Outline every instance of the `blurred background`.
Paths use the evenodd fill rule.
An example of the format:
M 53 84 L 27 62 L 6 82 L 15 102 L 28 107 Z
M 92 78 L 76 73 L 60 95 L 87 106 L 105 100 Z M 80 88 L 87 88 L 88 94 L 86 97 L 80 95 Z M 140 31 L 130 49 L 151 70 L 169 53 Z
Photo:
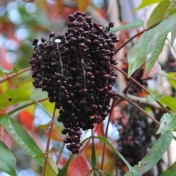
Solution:
M 144 20 L 145 26 L 152 12 L 156 5 L 150 6 L 136 12 L 132 12 L 141 2 L 141 0 L 85 0 L 83 1 L 75 0 L 0 0 L 0 69 L 7 72 L 14 69 L 23 69 L 29 67 L 29 60 L 32 55 L 33 49 L 32 42 L 34 38 L 47 37 L 49 32 L 53 31 L 59 34 L 64 34 L 67 30 L 67 25 L 68 15 L 77 10 L 86 11 L 97 21 L 106 27 L 109 21 L 113 21 L 116 27 L 138 19 Z M 156 139 L 155 133 L 157 128 L 154 123 L 150 121 L 144 115 L 127 103 L 117 99 L 113 100 L 114 108 L 111 116 L 111 120 L 108 133 L 108 138 L 117 149 L 128 161 L 131 165 L 135 165 L 147 152 Z M 40 147 L 44 152 L 47 139 L 45 135 L 46 130 L 42 125 L 47 124 L 50 120 L 54 106 L 46 100 L 45 102 L 39 105 L 33 105 L 24 110 L 14 114 L 13 116 L 29 133 Z M 18 176 L 37 176 L 41 175 L 42 170 L 13 140 L 4 130 L 2 139 L 14 153 L 17 159 L 17 168 Z M 31 71 L 29 71 L 13 79 L 7 81 L 0 85 L 0 94 L 8 89 L 14 88 L 21 89 L 30 94 L 32 98 L 39 99 L 46 97 L 46 93 L 39 90 L 35 90 L 32 85 Z M 159 91 L 168 95 L 175 96 L 175 83 L 171 84 L 165 76 L 159 75 L 147 80 L 140 80 L 141 74 L 138 81 L 154 92 Z M 106 153 L 104 170 L 110 175 L 123 175 L 127 170 L 126 166 L 117 158 L 109 148 L 106 148 Z M 172 75 L 176 72 L 175 65 L 174 51 L 171 51 L 167 43 L 159 59 L 162 68 Z M 127 56 L 128 51 L 134 44 L 137 39 L 135 39 L 115 55 L 116 60 L 120 68 L 127 72 L 128 67 Z M 62 125 L 56 122 L 55 129 L 59 135 L 58 140 L 52 140 L 51 145 L 56 150 L 52 154 L 53 160 L 56 161 L 59 149 L 61 149 L 63 136 L 60 133 L 62 129 Z M 169 165 L 173 160 L 168 152 L 163 160 L 153 170 L 145 175 L 157 175 Z M 118 48 L 123 43 L 131 37 L 142 30 L 142 28 L 130 30 L 122 31 L 117 34 L 121 41 L 114 47 Z M 114 86 L 114 90 L 122 92 L 129 81 L 118 72 L 117 84 Z M 141 106 L 158 119 L 163 115 L 162 111 L 142 104 Z M 130 94 L 142 97 L 146 96 L 145 92 L 132 84 L 129 91 Z M 96 142 L 97 160 L 97 166 L 100 168 L 102 151 L 102 143 Z M 66 162 L 71 154 L 65 149 L 58 167 L 62 167 Z M 90 161 L 91 153 L 91 145 L 86 145 L 81 153 Z M 107 117 L 104 124 L 100 125 L 95 132 L 99 135 L 104 135 L 107 124 Z M 83 139 L 91 133 L 85 132 Z M 7 176 L 8 174 L 1 172 L 0 176 Z M 2 78 L 7 76 L 1 73 Z

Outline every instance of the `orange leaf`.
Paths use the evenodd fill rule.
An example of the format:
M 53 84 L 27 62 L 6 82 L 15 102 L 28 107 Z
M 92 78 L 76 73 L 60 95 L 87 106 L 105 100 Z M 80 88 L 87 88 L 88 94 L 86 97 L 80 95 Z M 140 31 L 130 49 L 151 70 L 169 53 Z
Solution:
M 34 117 L 33 119 L 33 114 L 31 114 L 28 110 L 24 110 L 19 113 L 19 118 L 20 122 L 23 126 L 24 127 L 28 130 L 31 130 L 32 132 L 33 126 L 33 121 Z
M 68 171 L 67 176 L 86 176 L 91 169 L 91 167 L 89 163 L 88 162 L 85 157 L 84 157 L 80 154 L 76 156 L 72 161 L 69 167 Z M 92 176 L 92 174 L 88 174 L 91 176 Z
M 100 136 L 104 136 L 104 124 L 102 123 L 98 123 L 100 124 L 95 124 L 95 132 L 97 132 L 97 135 Z
M 77 0 L 77 2 L 79 10 L 83 12 L 87 10 L 88 6 L 89 6 L 91 1 L 89 0 Z
M 62 6 L 63 0 L 57 0 L 57 13 L 60 13 L 62 9 Z
M 60 135 L 57 130 L 53 129 L 52 128 L 51 135 L 51 139 L 57 141 L 63 142 L 62 137 L 61 139 Z M 49 132 L 47 132 L 46 134 L 47 138 L 49 136 Z

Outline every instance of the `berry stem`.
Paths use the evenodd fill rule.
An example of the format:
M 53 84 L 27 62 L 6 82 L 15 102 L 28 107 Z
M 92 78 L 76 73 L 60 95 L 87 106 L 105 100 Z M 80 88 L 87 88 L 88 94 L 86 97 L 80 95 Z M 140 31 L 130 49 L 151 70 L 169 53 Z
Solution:
M 21 74 L 27 71 L 31 70 L 31 67 L 27 67 L 29 68 L 26 68 L 22 70 L 17 73 L 12 74 L 8 75 L 9 76 L 5 78 L 1 80 L 0 79 L 0 83 L 2 83 L 8 80 Z
M 61 68 L 61 73 L 63 76 L 63 64 L 60 52 L 58 45 L 57 43 L 57 48 L 59 56 L 59 60 Z
M 84 88 L 86 88 L 86 75 L 85 68 L 84 59 L 81 59 L 82 66 L 84 78 Z
M 46 168 L 47 170 L 46 166 L 47 168 L 48 158 L 48 154 L 49 148 L 51 137 L 51 133 L 53 128 L 55 115 L 56 109 L 56 107 L 54 107 L 54 109 L 51 122 L 49 133 L 48 138 L 46 149 L 45 153 L 46 153 L 45 161 L 44 166 L 43 172 L 42 176 L 46 176 Z
M 65 143 L 63 143 L 60 151 L 57 159 L 56 164 L 58 165 L 61 157 L 64 149 L 65 147 Z
M 148 94 L 150 94 L 150 92 L 143 86 L 137 81 L 133 78 L 132 77 L 128 78 L 135 83 L 140 87 Z M 121 69 L 116 66 L 115 66 L 111 64 L 111 67 L 117 70 L 123 74 L 123 75 L 128 76 L 127 73 L 126 73 Z M 166 108 L 158 101 L 156 101 L 162 108 L 165 112 L 170 113 L 170 111 Z

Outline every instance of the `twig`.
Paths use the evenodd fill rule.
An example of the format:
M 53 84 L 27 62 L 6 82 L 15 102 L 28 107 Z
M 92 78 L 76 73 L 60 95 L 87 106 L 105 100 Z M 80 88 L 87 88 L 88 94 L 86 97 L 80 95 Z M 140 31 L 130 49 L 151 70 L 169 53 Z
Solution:
M 46 153 L 45 161 L 44 166 L 43 172 L 42 176 L 46 176 L 46 170 L 48 159 L 48 154 L 49 148 L 51 137 L 51 133 L 53 128 L 55 115 L 56 109 L 56 107 L 54 107 L 53 115 L 52 118 L 49 132 L 48 137 L 48 139 L 45 153 Z
M 62 154 L 65 146 L 65 143 L 63 143 L 60 151 L 57 159 L 56 164 L 58 165 Z
M 135 103 L 126 97 L 125 94 L 121 94 L 116 92 L 117 95 L 113 98 L 117 98 L 120 97 L 120 98 L 125 100 L 129 102 L 131 104 L 137 108 L 146 115 L 154 122 L 158 125 L 160 125 L 160 123 L 153 117 L 144 110 L 139 106 Z
M 111 111 L 108 118 L 108 122 L 106 128 L 105 134 L 105 138 L 107 138 L 109 125 L 112 113 L 114 107 L 117 105 L 113 99 L 113 101 L 111 107 Z M 104 159 L 105 153 L 106 145 L 107 144 L 103 143 L 103 150 L 101 164 L 101 170 L 103 170 L 104 164 Z
M 128 78 L 131 80 L 140 87 L 148 94 L 149 94 L 149 91 L 137 81 L 133 78 L 132 77 Z M 111 67 L 112 67 L 120 72 L 127 77 L 128 76 L 127 73 L 126 73 L 121 69 L 114 65 L 111 65 Z
M 8 75 L 9 76 L 5 78 L 1 80 L 0 79 L 0 83 L 6 82 L 5 81 L 17 76 L 27 71 L 31 70 L 31 67 L 27 67 L 29 68 L 26 68 L 22 70 L 17 73 L 12 74 Z
M 29 103 L 27 103 L 12 110 L 7 113 L 10 115 L 18 111 L 31 105 L 35 104 L 35 101 Z M 49 99 L 48 97 L 46 98 L 44 98 L 36 101 L 41 102 L 42 102 Z
M 140 32 L 136 34 L 132 37 L 129 39 L 118 48 L 117 49 L 115 52 L 116 53 L 125 46 L 131 41 L 138 36 L 149 30 L 153 28 L 163 21 L 165 19 L 163 19 L 158 22 L 152 25 L 146 29 L 145 29 Z
M 148 102 L 146 101 L 147 99 L 143 97 L 139 97 L 135 96 L 132 95 L 127 93 L 128 94 L 125 94 L 127 98 L 128 98 L 134 102 L 147 105 L 156 109 L 162 109 L 161 105 L 160 107 L 156 102 Z
M 131 79 L 130 81 L 126 87 L 123 92 L 125 94 L 127 94 L 128 90 L 132 84 L 133 82 Z M 142 69 L 142 67 L 138 69 L 135 73 L 133 77 L 135 80 L 137 76 L 138 76 Z
M 128 78 L 131 80 L 144 90 L 147 94 L 150 94 L 150 92 L 143 86 L 137 81 L 133 78 L 132 77 Z M 115 66 L 111 64 L 111 68 L 112 67 L 117 70 L 123 74 L 127 77 L 128 76 L 127 73 L 126 73 L 121 69 L 116 66 Z M 158 101 L 156 101 L 162 108 L 165 112 L 170 113 L 170 111 L 166 108 Z

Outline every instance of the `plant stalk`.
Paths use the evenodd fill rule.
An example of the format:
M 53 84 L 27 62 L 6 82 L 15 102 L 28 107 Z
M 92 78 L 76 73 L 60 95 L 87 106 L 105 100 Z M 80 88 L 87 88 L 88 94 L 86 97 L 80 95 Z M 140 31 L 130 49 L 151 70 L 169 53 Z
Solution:
M 50 129 L 49 131 L 47 144 L 45 153 L 46 153 L 45 161 L 44 166 L 43 172 L 42 176 L 46 176 L 46 172 L 48 160 L 48 156 L 49 148 L 51 137 L 51 133 L 53 128 L 55 115 L 56 110 L 56 106 L 55 105 L 54 109 L 51 122 Z

